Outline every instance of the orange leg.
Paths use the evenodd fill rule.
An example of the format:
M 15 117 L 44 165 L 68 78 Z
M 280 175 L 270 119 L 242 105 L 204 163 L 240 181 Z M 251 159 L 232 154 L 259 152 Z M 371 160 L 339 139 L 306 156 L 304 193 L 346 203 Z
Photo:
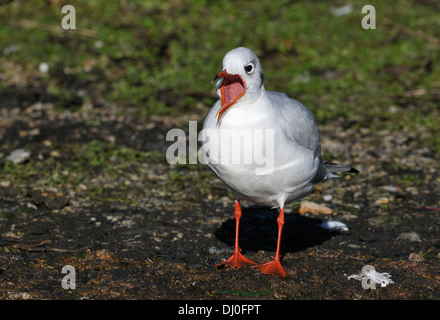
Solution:
M 256 266 L 254 266 L 258 268 L 265 274 L 270 274 L 277 275 L 283 277 L 287 277 L 287 275 L 283 268 L 282 268 L 280 260 L 280 248 L 282 231 L 284 224 L 284 208 L 281 208 L 280 211 L 279 215 L 277 219 L 278 227 L 278 232 L 277 247 L 274 259 L 271 262 Z
M 240 206 L 239 201 L 235 201 L 235 210 L 234 215 L 236 222 L 235 245 L 234 253 L 232 255 L 229 259 L 221 263 L 216 265 L 216 267 L 218 267 L 224 265 L 229 265 L 230 267 L 238 269 L 244 266 L 256 263 L 247 259 L 241 254 L 241 250 L 239 247 L 238 241 L 239 235 L 239 222 L 242 215 L 242 214 Z

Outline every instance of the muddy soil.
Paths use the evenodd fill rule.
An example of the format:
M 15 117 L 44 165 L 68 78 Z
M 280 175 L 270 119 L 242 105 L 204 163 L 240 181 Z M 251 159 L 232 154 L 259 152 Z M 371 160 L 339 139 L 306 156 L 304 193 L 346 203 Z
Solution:
M 0 299 L 14 300 L 19 299 L 205 299 L 283 300 L 300 299 L 440 299 L 440 228 L 438 160 L 428 148 L 420 147 L 416 137 L 405 136 L 398 132 L 372 132 L 341 119 L 337 123 L 320 124 L 324 159 L 353 164 L 361 173 L 357 175 L 349 174 L 328 183 L 317 185 L 314 193 L 306 199 L 332 208 L 333 214 L 298 214 L 299 201 L 286 207 L 286 220 L 282 243 L 282 263 L 288 275 L 286 279 L 262 274 L 256 268 L 246 267 L 239 270 L 214 267 L 232 253 L 234 241 L 233 201 L 227 188 L 204 166 L 192 171 L 184 166 L 178 169 L 181 175 L 201 176 L 200 184 L 212 191 L 205 197 L 186 196 L 194 193 L 190 186 L 183 184 L 182 190 L 176 190 L 167 172 L 177 169 L 166 162 L 165 152 L 169 142 L 165 141 L 166 132 L 173 127 L 188 128 L 188 120 L 199 121 L 199 129 L 206 113 L 178 118 L 154 117 L 147 119 L 138 119 L 127 116 L 113 117 L 107 109 L 97 109 L 88 114 L 77 111 L 42 113 L 23 108 L 5 110 L 9 120 L 1 122 L 1 143 L 14 149 L 27 148 L 31 154 L 27 161 L 41 162 L 52 154 L 56 162 L 67 168 L 73 155 L 52 153 L 54 146 L 88 143 L 93 140 L 113 143 L 137 150 L 161 152 L 162 157 L 147 165 L 147 171 L 136 178 L 137 184 L 120 186 L 125 194 L 133 193 L 136 202 L 112 196 L 113 190 L 103 182 L 101 187 L 111 195 L 102 202 L 91 196 L 92 188 L 76 189 L 70 185 L 63 189 L 62 183 L 52 188 L 34 188 L 32 176 L 25 185 L 2 181 L 0 188 Z M 274 256 L 277 233 L 277 211 L 243 202 L 243 217 L 241 222 L 240 245 L 245 255 L 258 263 L 268 262 Z M 377 272 L 389 273 L 393 283 L 364 290 L 361 281 L 348 277 L 360 273 L 365 265 L 372 265 Z M 65 265 L 74 266 L 76 273 L 76 288 L 64 289 L 61 281 L 68 274 L 61 271 Z M 318 225 L 327 220 L 335 220 L 346 224 L 348 231 L 324 229 Z M 149 197 L 136 196 L 136 190 L 149 187 Z

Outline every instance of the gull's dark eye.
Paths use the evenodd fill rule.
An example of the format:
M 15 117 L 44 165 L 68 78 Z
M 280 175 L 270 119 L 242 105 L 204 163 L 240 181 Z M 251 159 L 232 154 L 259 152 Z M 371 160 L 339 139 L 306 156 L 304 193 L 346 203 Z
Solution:
M 251 63 L 249 64 L 248 65 L 244 67 L 245 71 L 250 74 L 251 73 L 252 73 L 254 69 L 254 65 Z

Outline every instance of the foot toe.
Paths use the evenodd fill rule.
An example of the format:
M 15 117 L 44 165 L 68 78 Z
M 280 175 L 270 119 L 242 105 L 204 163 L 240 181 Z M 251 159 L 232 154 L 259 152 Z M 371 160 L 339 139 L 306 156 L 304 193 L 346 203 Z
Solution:
M 276 260 L 271 261 L 271 262 L 260 265 L 254 266 L 257 268 L 264 274 L 269 274 L 281 276 L 281 277 L 286 278 L 287 274 L 282 267 L 280 261 Z
M 256 263 L 246 258 L 240 253 L 234 253 L 229 259 L 223 262 L 216 265 L 216 267 L 221 267 L 219 266 L 227 265 L 233 268 L 238 269 L 244 266 L 254 264 Z

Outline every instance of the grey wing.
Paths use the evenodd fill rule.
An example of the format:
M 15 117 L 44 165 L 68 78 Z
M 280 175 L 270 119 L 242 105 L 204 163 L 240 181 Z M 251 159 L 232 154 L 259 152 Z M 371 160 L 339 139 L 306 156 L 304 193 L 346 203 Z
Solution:
M 303 147 L 314 152 L 315 158 L 320 156 L 321 150 L 320 137 L 315 118 L 312 112 L 301 103 L 288 97 L 284 94 L 275 92 L 270 92 L 269 95 L 271 99 L 277 107 L 278 114 L 282 120 L 281 124 L 286 135 L 288 137 Z
M 315 183 L 339 177 L 331 172 L 345 172 L 358 173 L 358 170 L 349 166 L 328 162 L 323 162 L 321 155 L 320 135 L 317 127 L 315 118 L 312 112 L 298 101 L 292 99 L 281 93 L 271 92 L 270 95 L 271 99 L 276 100 L 276 104 L 279 108 L 280 116 L 282 120 L 283 129 L 288 137 L 303 147 L 313 151 L 316 161 L 319 163 L 315 177 L 312 182 Z
M 324 181 L 335 176 L 328 172 L 321 157 L 321 152 L 320 135 L 316 123 L 315 117 L 311 111 L 298 101 L 290 98 L 283 94 L 279 93 L 271 92 L 271 99 L 275 99 L 278 100 L 276 105 L 279 106 L 280 117 L 285 135 L 301 146 L 309 150 L 313 151 L 316 163 L 317 163 L 317 171 L 315 176 L 312 181 L 314 183 Z

